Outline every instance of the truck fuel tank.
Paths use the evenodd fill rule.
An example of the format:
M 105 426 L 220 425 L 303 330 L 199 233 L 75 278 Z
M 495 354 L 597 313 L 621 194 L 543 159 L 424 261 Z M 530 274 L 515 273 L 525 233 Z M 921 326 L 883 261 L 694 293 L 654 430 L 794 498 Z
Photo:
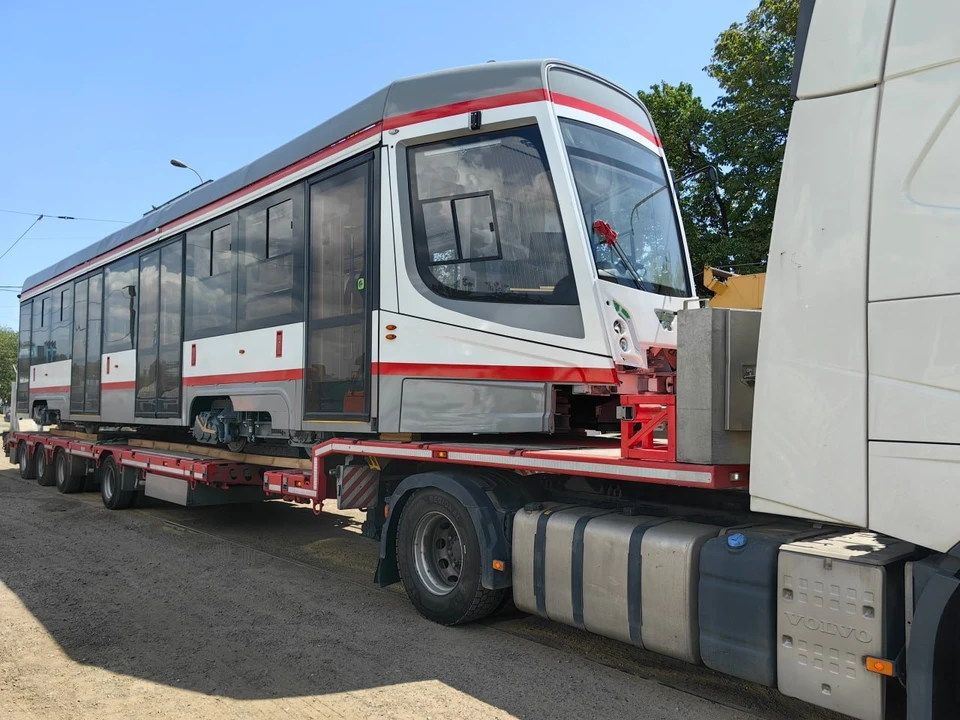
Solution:
M 701 548 L 706 541 L 719 533 L 721 527 L 664 517 L 631 514 L 630 509 L 604 509 L 536 502 L 516 514 L 513 527 L 513 576 L 514 602 L 519 609 L 694 663 L 700 663 L 698 597 Z

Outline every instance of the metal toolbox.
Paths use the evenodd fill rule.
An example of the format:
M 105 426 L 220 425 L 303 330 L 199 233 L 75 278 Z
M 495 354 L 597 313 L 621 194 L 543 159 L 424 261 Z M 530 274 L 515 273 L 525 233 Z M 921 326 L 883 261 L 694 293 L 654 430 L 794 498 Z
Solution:
M 862 659 L 868 655 L 886 657 L 902 648 L 904 640 L 904 604 L 903 565 L 916 554 L 916 546 L 871 532 L 854 532 L 788 544 L 781 547 L 778 563 L 779 588 L 777 630 L 779 642 L 777 656 L 778 688 L 783 694 L 863 720 L 884 720 L 888 679 L 865 670 Z
M 681 311 L 677 319 L 678 364 L 677 375 L 677 459 L 682 462 L 709 464 L 744 464 L 750 461 L 751 436 L 754 390 L 760 321 L 760 311 L 719 308 L 698 308 Z

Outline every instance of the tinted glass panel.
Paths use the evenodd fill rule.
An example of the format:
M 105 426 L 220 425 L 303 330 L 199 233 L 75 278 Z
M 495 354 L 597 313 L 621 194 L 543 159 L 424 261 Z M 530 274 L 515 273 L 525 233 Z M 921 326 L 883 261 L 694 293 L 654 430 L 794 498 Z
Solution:
M 74 284 L 75 297 L 74 310 L 75 319 L 73 331 L 72 350 L 70 413 L 84 413 L 84 398 L 86 374 L 88 290 L 89 281 L 85 279 Z
M 503 257 L 496 227 L 492 196 L 489 192 L 456 198 L 427 201 L 422 204 L 425 236 L 429 253 L 429 265 L 440 265 L 465 261 L 497 260 Z
M 314 415 L 366 414 L 368 405 L 366 394 L 369 363 L 367 356 L 366 249 L 370 208 L 370 163 L 344 171 L 310 187 L 310 289 L 308 356 L 306 387 L 306 413 Z
M 69 359 L 71 355 L 72 327 L 72 286 L 63 289 L 54 291 L 53 297 L 51 338 L 50 343 L 50 356 L 53 360 L 58 361 Z
M 234 301 L 236 293 L 236 255 L 233 239 L 235 224 L 224 225 L 225 220 L 221 219 L 189 232 L 186 237 L 186 298 L 185 337 L 190 339 L 234 332 L 236 328 L 234 309 Z
M 232 232 L 230 226 L 228 225 L 213 230 L 211 234 L 212 260 L 210 275 L 219 275 L 231 271 L 233 262 L 232 255 Z
M 136 345 L 139 261 L 138 257 L 132 256 L 123 259 L 107 267 L 104 273 L 104 334 L 103 353 L 109 353 L 133 349 Z
M 293 200 L 287 200 L 267 209 L 267 234 L 266 257 L 273 258 L 290 253 L 293 245 Z
M 359 323 L 318 328 L 311 333 L 311 361 L 307 374 L 307 384 L 308 412 L 319 414 L 353 414 L 365 412 L 366 369 L 363 365 L 366 347 L 365 326 Z
M 415 245 L 419 271 L 425 283 L 438 294 L 463 299 L 520 303 L 577 304 L 575 288 L 557 203 L 539 133 L 535 127 L 452 140 L 409 149 Z
M 456 229 L 461 259 L 472 260 L 492 260 L 501 258 L 499 240 L 496 230 L 493 207 L 492 194 L 488 193 L 482 195 L 460 198 L 452 201 L 453 209 L 456 220 Z
M 363 287 L 357 287 L 365 272 L 368 167 L 360 166 L 311 187 L 310 244 L 311 260 L 310 285 L 310 316 L 312 320 L 342 316 L 362 312 L 364 307 Z
M 162 415 L 180 415 L 180 403 L 182 328 L 181 298 L 183 261 L 182 256 L 182 242 L 177 242 L 161 249 L 160 279 L 159 358 L 157 386 L 157 414 Z
M 102 320 L 103 302 L 103 277 L 100 273 L 89 278 L 88 296 L 87 347 L 86 378 L 84 394 L 84 412 L 94 414 L 99 413 L 100 397 Z
M 144 255 L 140 258 L 139 339 L 137 350 L 137 366 L 135 414 L 139 416 L 155 414 L 156 410 L 157 387 L 156 383 L 159 342 L 159 250 Z
M 570 120 L 561 120 L 561 127 L 600 278 L 664 295 L 685 296 L 690 295 L 686 257 L 680 237 L 678 221 L 663 161 L 660 156 L 636 142 L 610 131 Z M 597 240 L 591 228 L 596 220 L 607 222 L 618 235 L 616 248 Z M 624 263 L 622 253 L 629 262 Z
M 302 320 L 303 254 L 303 186 L 279 194 L 287 200 L 275 195 L 240 211 L 240 265 L 238 285 L 238 330 L 248 330 Z
M 35 365 L 50 362 L 51 314 L 51 297 L 48 295 L 33 299 L 32 320 L 32 354 L 31 364 Z
M 29 391 L 30 369 L 32 354 L 31 332 L 32 316 L 32 302 L 22 303 L 20 311 L 19 334 L 17 393 L 16 402 L 18 413 L 29 413 Z

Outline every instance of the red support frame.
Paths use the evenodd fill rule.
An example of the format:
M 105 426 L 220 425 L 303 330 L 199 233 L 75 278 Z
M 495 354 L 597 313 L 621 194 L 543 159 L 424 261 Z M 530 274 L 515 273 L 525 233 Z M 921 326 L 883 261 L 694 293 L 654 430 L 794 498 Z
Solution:
M 649 394 L 645 395 L 621 395 L 621 456 L 628 459 L 676 462 L 676 396 L 665 394 Z M 666 433 L 665 441 L 655 437 L 655 433 L 661 425 L 665 425 Z
M 749 483 L 749 467 L 745 465 L 709 465 L 667 461 L 661 458 L 650 460 L 623 458 L 619 441 L 612 439 L 602 442 L 587 438 L 584 443 L 560 443 L 530 447 L 521 440 L 514 443 L 457 443 L 341 439 L 327 440 L 313 448 L 313 476 L 319 480 L 326 472 L 342 462 L 341 457 L 349 456 L 377 458 L 381 463 L 385 459 L 507 469 L 520 475 L 539 474 L 554 474 L 604 478 L 632 482 L 710 489 L 746 489 Z
M 319 515 L 322 510 L 323 501 L 327 499 L 327 492 L 326 483 L 322 481 L 322 477 L 314 477 L 312 473 L 308 471 L 277 469 L 266 471 L 263 476 L 263 491 L 268 497 L 273 496 L 287 501 L 311 505 L 314 513 Z

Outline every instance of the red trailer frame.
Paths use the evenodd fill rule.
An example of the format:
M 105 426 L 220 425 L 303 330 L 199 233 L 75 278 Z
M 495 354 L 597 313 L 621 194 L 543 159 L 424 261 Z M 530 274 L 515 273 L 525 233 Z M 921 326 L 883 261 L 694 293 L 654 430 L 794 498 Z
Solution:
M 44 449 L 48 463 L 52 463 L 57 449 L 62 449 L 68 456 L 89 459 L 97 469 L 106 454 L 111 454 L 121 467 L 135 468 L 143 478 L 148 473 L 189 481 L 194 489 L 200 484 L 224 490 L 241 485 L 261 485 L 264 495 L 311 506 L 315 513 L 320 514 L 324 500 L 336 497 L 336 484 L 328 474 L 334 468 L 326 461 L 336 457 L 364 457 L 375 467 L 378 460 L 411 460 L 425 463 L 488 467 L 509 470 L 523 476 L 537 474 L 574 475 L 650 484 L 709 489 L 745 489 L 748 485 L 748 465 L 703 465 L 663 460 L 676 456 L 671 441 L 657 448 L 645 441 L 641 453 L 625 451 L 619 440 L 586 437 L 575 443 L 546 442 L 526 445 L 518 443 L 468 443 L 368 440 L 336 438 L 315 446 L 312 451 L 312 471 L 268 468 L 268 458 L 260 465 L 202 456 L 202 446 L 196 454 L 134 447 L 119 439 L 98 442 L 44 432 L 12 432 L 7 437 L 8 452 L 21 443 L 33 453 L 38 444 Z
M 61 449 L 69 455 L 92 460 L 94 467 L 99 467 L 105 455 L 112 454 L 120 467 L 132 467 L 143 473 L 149 472 L 153 474 L 189 481 L 193 489 L 202 484 L 224 490 L 237 485 L 258 485 L 263 483 L 263 471 L 259 466 L 216 458 L 209 458 L 168 451 L 160 451 L 130 446 L 119 440 L 95 442 L 72 437 L 41 432 L 13 432 L 7 438 L 8 452 L 21 442 L 35 453 L 37 444 L 43 448 L 48 463 L 52 463 L 56 449 Z
M 433 442 L 333 439 L 315 446 L 313 452 L 313 476 L 322 488 L 325 475 L 325 458 L 332 455 L 343 455 L 489 467 L 512 470 L 524 475 L 541 474 L 579 475 L 642 483 L 710 489 L 744 489 L 748 487 L 748 465 L 705 465 L 623 457 L 620 441 L 584 438 L 582 443 L 546 443 L 529 445 L 489 443 L 463 444 L 444 442 Z

